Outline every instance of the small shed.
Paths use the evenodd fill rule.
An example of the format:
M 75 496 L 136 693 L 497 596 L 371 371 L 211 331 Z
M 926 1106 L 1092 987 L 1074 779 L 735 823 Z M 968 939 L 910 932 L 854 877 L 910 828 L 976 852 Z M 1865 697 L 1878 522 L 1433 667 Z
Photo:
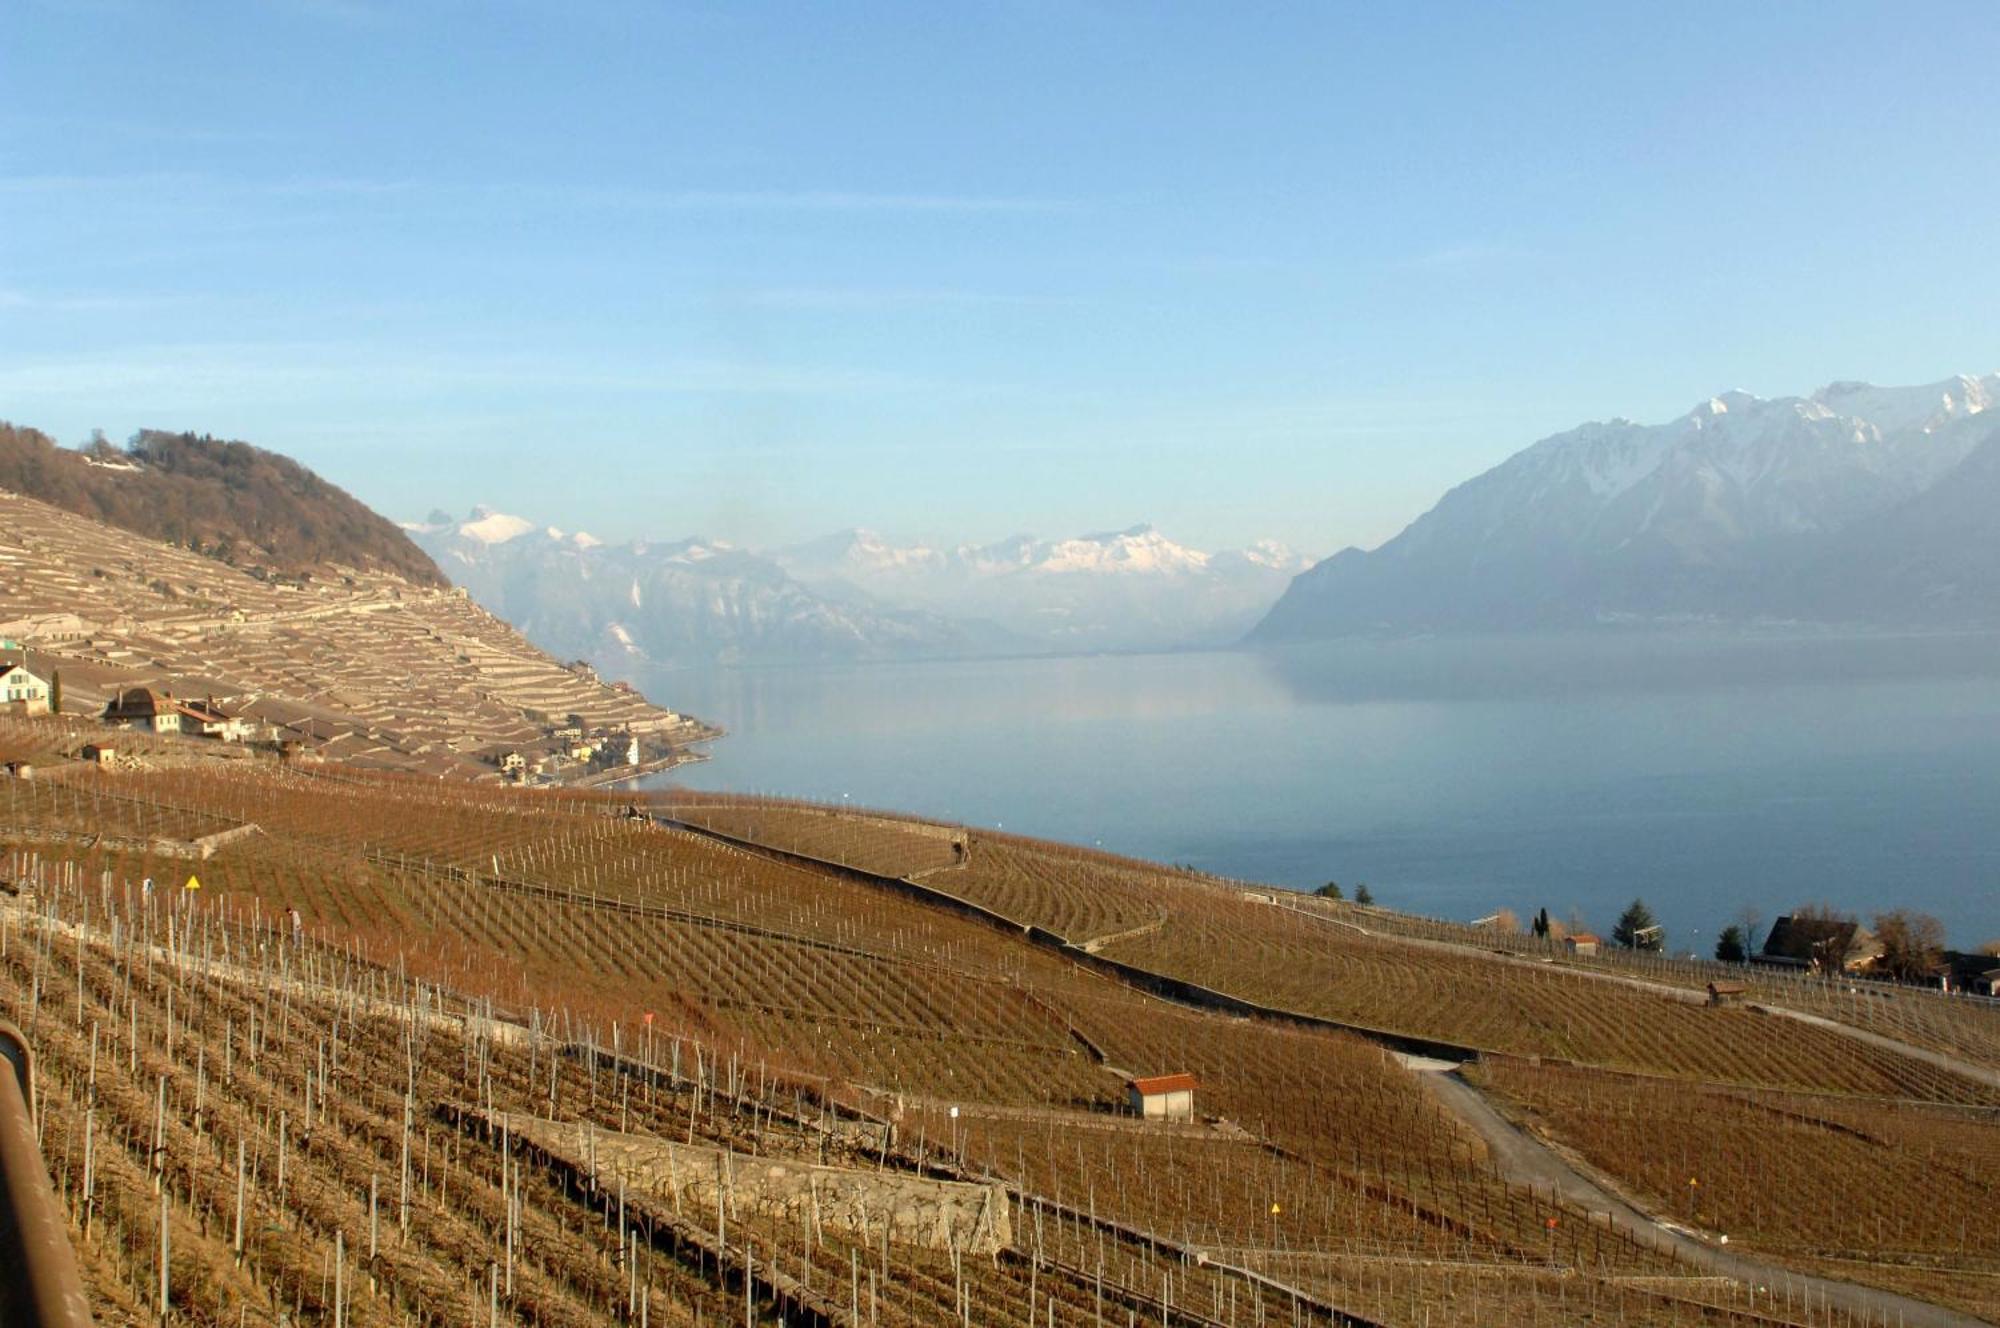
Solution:
M 1593 957 L 1598 954 L 1601 943 L 1600 938 L 1594 934 L 1586 932 L 1571 933 L 1565 940 L 1565 945 L 1571 955 L 1577 957 Z
M 1708 999 L 1707 1004 L 1712 1007 L 1721 1007 L 1740 1004 L 1745 997 L 1747 989 L 1744 983 L 1731 980 L 1716 980 L 1707 984 Z
M 1163 1075 L 1135 1077 L 1127 1081 L 1129 1107 L 1134 1113 L 1146 1119 L 1190 1122 L 1194 1120 L 1193 1095 L 1197 1080 L 1189 1073 L 1173 1073 Z
M 93 742 L 84 744 L 79 754 L 83 760 L 102 766 L 113 766 L 116 761 L 116 751 L 114 747 L 107 744 Z

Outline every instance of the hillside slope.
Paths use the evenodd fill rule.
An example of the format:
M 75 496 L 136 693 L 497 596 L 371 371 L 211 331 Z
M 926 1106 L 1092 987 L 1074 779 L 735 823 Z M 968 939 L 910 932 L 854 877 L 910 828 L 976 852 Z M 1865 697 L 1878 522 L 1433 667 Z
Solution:
M 401 530 L 341 489 L 291 459 L 246 444 L 190 434 L 144 430 L 123 450 L 101 441 L 81 450 L 64 449 L 39 431 L 0 423 L 0 487 L 145 537 L 179 545 L 236 567 L 308 577 L 333 564 L 394 573 L 417 586 L 443 586 L 446 579 Z
M 453 588 L 414 583 L 392 572 L 334 565 L 310 584 L 264 578 L 20 495 L 0 492 L 0 636 L 21 643 L 37 673 L 63 672 L 68 710 L 82 715 L 118 687 L 156 686 L 186 697 L 206 697 L 332 759 L 462 776 L 494 773 L 480 753 L 501 744 L 532 750 L 551 745 L 551 731 L 575 713 L 593 728 L 630 729 L 656 761 L 713 731 L 583 671 L 563 667 Z

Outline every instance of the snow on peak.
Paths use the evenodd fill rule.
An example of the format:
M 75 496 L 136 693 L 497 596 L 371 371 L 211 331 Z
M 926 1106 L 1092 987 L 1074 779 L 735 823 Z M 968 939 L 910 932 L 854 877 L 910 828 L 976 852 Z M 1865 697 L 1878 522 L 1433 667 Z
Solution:
M 1931 431 L 1954 420 L 1980 414 L 2000 404 L 2000 372 L 1977 378 L 1961 375 L 1940 382 L 1908 387 L 1879 387 L 1858 381 L 1836 381 L 1814 393 L 1810 400 L 1840 416 L 1858 419 L 1875 426 L 1883 434 Z
M 601 547 L 603 541 L 588 532 L 578 531 L 569 537 L 571 542 L 579 548 L 586 549 Z
M 940 560 L 939 552 L 925 545 L 897 546 L 877 532 L 863 528 L 855 528 L 845 533 L 846 548 L 843 553 L 844 561 L 873 570 L 888 571 L 931 567 Z
M 502 544 L 535 530 L 535 523 L 524 518 L 496 512 L 482 506 L 474 508 L 470 518 L 458 526 L 458 534 L 488 545 Z
M 1311 560 L 1280 541 L 1269 539 L 1261 539 L 1252 543 L 1240 551 L 1240 556 L 1247 562 L 1256 566 L 1276 570 L 1298 570 L 1310 564 Z
M 1086 572 L 1132 573 L 1174 573 L 1197 572 L 1207 567 L 1210 555 L 1178 544 L 1159 534 L 1151 525 L 1140 524 L 1121 531 L 1095 534 L 1046 544 L 1034 564 L 1036 570 L 1053 573 Z

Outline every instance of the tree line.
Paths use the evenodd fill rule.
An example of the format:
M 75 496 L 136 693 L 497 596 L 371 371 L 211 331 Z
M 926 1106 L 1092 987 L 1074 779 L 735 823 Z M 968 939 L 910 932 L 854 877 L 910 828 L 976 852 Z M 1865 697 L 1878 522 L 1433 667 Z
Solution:
M 447 584 L 434 563 L 395 524 L 297 462 L 246 443 L 193 434 L 144 430 L 120 448 L 98 432 L 80 449 L 65 448 L 37 430 L 0 422 L 0 487 L 143 536 L 185 547 L 231 565 L 303 575 L 333 564 L 391 571 L 419 585 Z

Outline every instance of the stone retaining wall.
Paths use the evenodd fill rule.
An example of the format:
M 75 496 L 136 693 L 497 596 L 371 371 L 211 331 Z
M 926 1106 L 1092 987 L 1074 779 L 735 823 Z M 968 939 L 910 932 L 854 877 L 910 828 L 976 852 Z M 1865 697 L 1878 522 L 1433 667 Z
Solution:
M 997 1185 L 931 1179 L 901 1173 L 837 1167 L 743 1154 L 510 1113 L 483 1113 L 489 1123 L 598 1178 L 599 1186 L 615 1186 L 622 1176 L 627 1186 L 703 1221 L 721 1206 L 726 1216 L 755 1215 L 795 1230 L 803 1219 L 845 1231 L 866 1242 L 888 1241 L 940 1250 L 992 1254 L 1012 1244 L 1011 1214 L 1005 1189 Z

